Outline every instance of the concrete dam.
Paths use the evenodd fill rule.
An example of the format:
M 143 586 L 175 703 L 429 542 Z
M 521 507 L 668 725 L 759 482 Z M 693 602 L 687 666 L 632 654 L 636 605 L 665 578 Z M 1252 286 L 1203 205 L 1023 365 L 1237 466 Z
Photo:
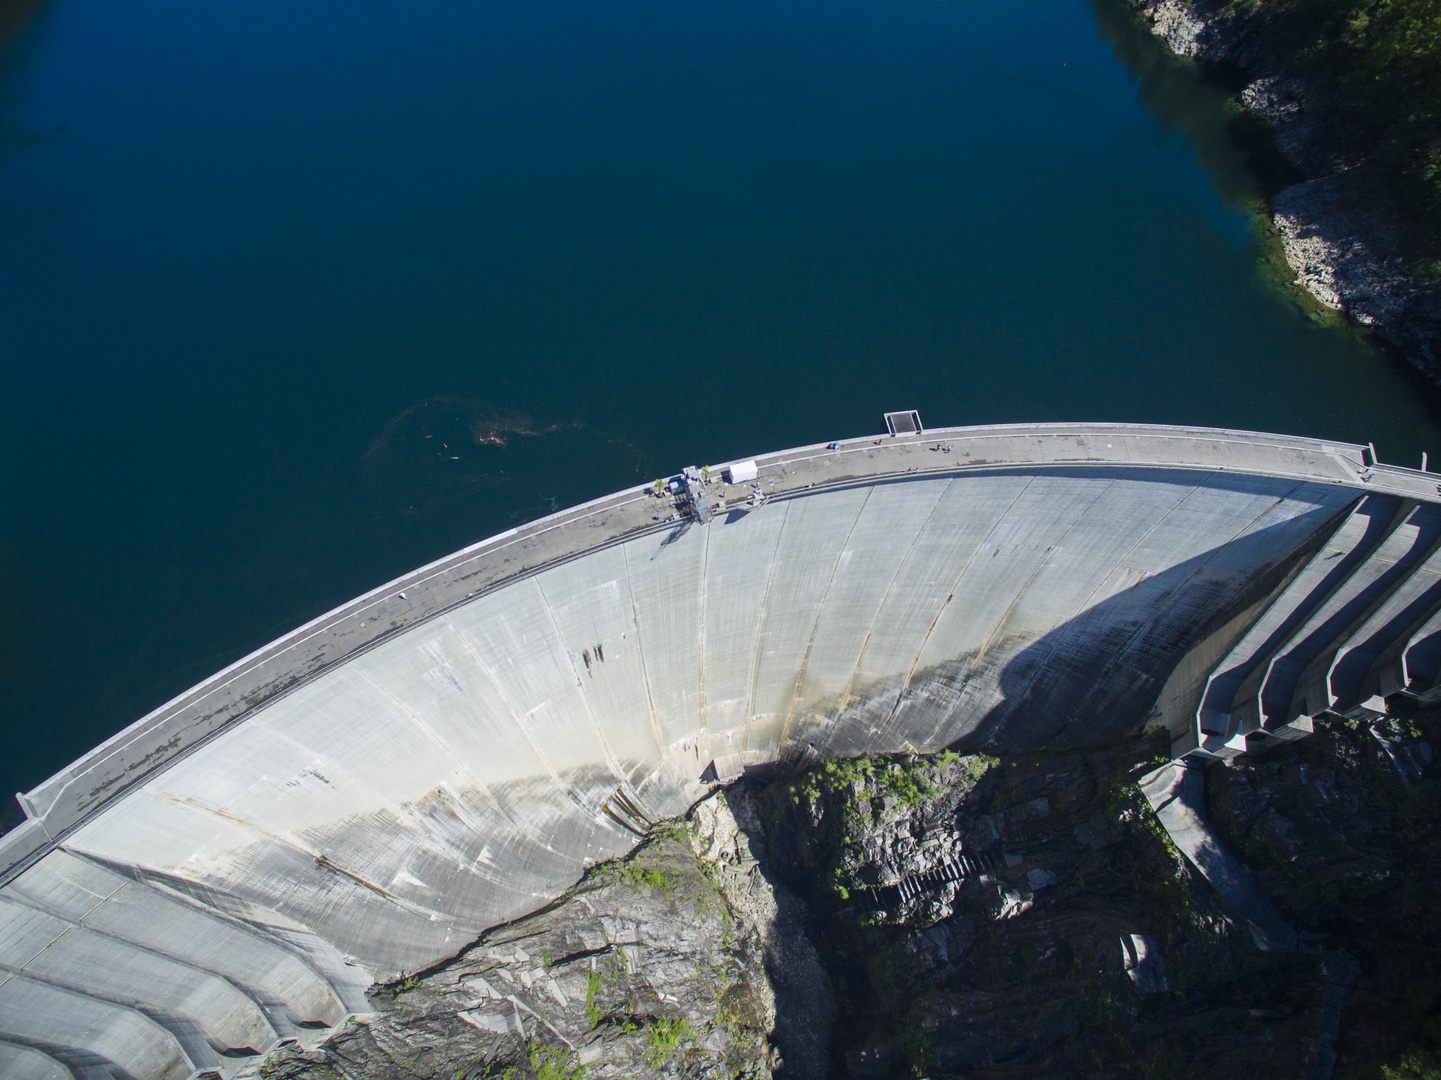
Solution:
M 725 465 L 675 495 L 637 487 L 543 519 L 459 551 L 320 617 L 192 688 L 20 798 L 27 820 L 0 839 L 0 1075 L 35 1080 L 230 1076 L 285 1039 L 313 1045 L 349 1016 L 369 1012 L 365 990 L 449 958 L 489 928 L 544 906 L 595 863 L 629 852 L 653 821 L 681 814 L 713 785 L 752 770 L 799 768 L 824 757 L 951 748 L 1000 751 L 1098 744 L 1144 725 L 1169 731 L 1174 755 L 1215 760 L 1306 733 L 1321 712 L 1374 708 L 1392 692 L 1427 693 L 1441 670 L 1441 491 L 1436 474 L 1378 464 L 1368 447 L 1234 431 L 1115 425 L 1031 425 L 939 430 L 801 448 L 755 458 L 758 479 L 731 485 Z

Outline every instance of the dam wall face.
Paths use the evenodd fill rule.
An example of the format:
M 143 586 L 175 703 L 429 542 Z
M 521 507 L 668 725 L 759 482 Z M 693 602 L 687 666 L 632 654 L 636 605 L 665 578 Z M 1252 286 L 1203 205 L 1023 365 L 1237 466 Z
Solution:
M 208 1068 L 226 1074 L 283 1038 L 313 1038 L 366 1007 L 366 987 L 421 970 L 457 952 L 490 927 L 535 910 L 573 884 L 588 865 L 626 853 L 652 821 L 681 814 L 715 782 L 770 764 L 793 768 L 824 757 L 951 747 L 1000 751 L 1103 742 L 1147 724 L 1168 728 L 1177 753 L 1225 756 L 1252 738 L 1296 735 L 1299 713 L 1209 722 L 1202 707 L 1223 669 L 1237 686 L 1289 657 L 1315 666 L 1329 642 L 1362 641 L 1367 673 L 1422 631 L 1441 605 L 1426 522 L 1440 495 L 1432 475 L 1376 466 L 1360 446 L 1192 429 L 1051 425 L 946 431 L 801 449 L 758 459 L 761 491 L 710 483 L 716 514 L 704 525 L 644 489 L 621 493 L 469 548 L 313 622 L 170 703 L 22 799 L 31 819 L 0 840 L 0 1071 L 7 1076 L 183 1077 Z M 1391 539 L 1370 592 L 1322 620 L 1347 583 L 1309 584 L 1363 504 Z M 1230 691 L 1218 716 L 1243 716 L 1246 699 Z

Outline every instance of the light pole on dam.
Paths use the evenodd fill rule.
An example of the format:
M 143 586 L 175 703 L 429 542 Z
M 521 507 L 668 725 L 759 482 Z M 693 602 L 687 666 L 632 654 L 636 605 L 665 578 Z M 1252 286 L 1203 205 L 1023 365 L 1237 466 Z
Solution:
M 28 819 L 0 840 L 0 1073 L 22 1077 L 187 1077 L 199 1069 L 229 1073 L 283 1039 L 315 1040 L 366 1004 L 368 986 L 434 965 L 497 924 L 534 910 L 573 884 L 588 865 L 628 852 L 653 821 L 682 813 L 711 786 L 753 768 L 802 766 L 821 757 L 956 748 L 1004 751 L 1105 742 L 1144 725 L 1169 730 L 1174 755 L 1221 759 L 1268 740 L 1302 737 L 1319 713 L 1376 707 L 1391 692 L 1428 692 L 1441 669 L 1441 494 L 1435 474 L 1377 464 L 1367 447 L 1208 429 L 1082 424 L 951 429 L 802 448 L 756 458 L 757 480 L 728 485 L 723 466 L 674 495 L 636 487 L 476 544 L 324 615 L 196 686 L 21 798 Z

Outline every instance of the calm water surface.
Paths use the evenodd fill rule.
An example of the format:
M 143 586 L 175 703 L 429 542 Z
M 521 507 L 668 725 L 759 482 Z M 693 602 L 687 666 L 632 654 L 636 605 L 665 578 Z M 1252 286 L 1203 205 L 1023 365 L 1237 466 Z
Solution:
M 1383 458 L 1408 463 L 1441 449 L 1435 418 L 1403 371 L 1347 332 L 1320 327 L 1264 283 L 1248 245 L 1251 180 L 1223 135 L 1222 93 L 1159 61 L 1110 0 L 840 0 L 503 0 L 181 2 L 169 0 L 49 0 L 0 56 L 0 788 L 24 789 L 186 686 L 292 626 L 404 570 L 519 521 L 690 464 L 877 430 L 883 408 L 918 407 L 931 425 L 1050 419 L 1108 419 L 1236 426 L 1376 442 Z

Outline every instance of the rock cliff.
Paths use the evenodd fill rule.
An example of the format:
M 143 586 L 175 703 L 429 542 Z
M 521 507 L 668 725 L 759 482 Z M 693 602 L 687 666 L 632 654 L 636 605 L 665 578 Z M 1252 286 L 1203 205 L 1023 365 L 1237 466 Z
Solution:
M 1359 977 L 1338 1020 L 1337 1077 L 1376 1077 L 1382 1064 L 1415 1063 L 1414 1072 L 1392 1072 L 1397 1076 L 1435 1076 L 1441 1065 L 1441 959 L 1435 946 L 1441 931 L 1441 785 L 1429 765 L 1441 726 L 1427 709 L 1408 714 L 1318 723 L 1315 736 L 1209 772 L 1207 785 L 1210 820 L 1231 849 L 1247 861 L 1284 916 L 1308 938 L 1342 946 L 1357 959 Z
M 375 1016 L 359 1019 L 312 1051 L 292 1047 L 269 1057 L 260 1075 L 285 1080 L 428 1078 L 533 1077 L 542 1080 L 608 1080 L 621 1077 L 768 1078 L 777 1063 L 766 1034 L 775 1028 L 775 995 L 764 967 L 777 916 L 776 901 L 744 850 L 713 831 L 706 864 L 697 860 L 682 828 L 663 829 L 627 859 L 597 867 L 565 896 L 535 914 L 495 930 L 451 962 L 374 993 Z
M 1083 1077 L 1325 1075 L 1331 1058 L 1328 1001 L 1342 957 L 1323 950 L 1285 953 L 1265 950 L 1172 848 L 1134 782 L 1154 761 L 1159 746 L 1137 739 L 1103 750 L 1007 758 L 899 759 L 833 763 L 760 794 L 769 858 L 814 912 L 812 931 L 835 988 L 838 1018 L 830 1074 L 868 1080 L 905 1076 Z
M 1211 823 L 1300 932 L 1299 947 L 1275 948 L 1207 884 L 1171 843 L 1136 782 L 1166 758 L 1164 742 L 1138 736 L 1103 748 L 996 758 L 950 754 L 824 761 L 799 775 L 720 787 L 682 821 L 659 825 L 630 858 L 593 868 L 574 889 L 541 911 L 495 930 L 450 962 L 374 992 L 375 1015 L 358 1019 L 312 1051 L 293 1045 L 271 1056 L 259 1072 L 283 1080 L 437 1078 L 460 1080 L 618 1080 L 622 1077 L 879 1080 L 949 1076 L 1086 1077 L 1380 1077 L 1379 1066 L 1430 1053 L 1441 963 L 1431 959 L 1441 910 L 1441 790 L 1429 772 L 1431 720 L 1389 718 L 1321 724 L 1316 736 L 1208 770 Z
M 1176 54 L 1216 67 L 1243 70 L 1248 81 L 1237 100 L 1252 116 L 1270 127 L 1278 151 L 1302 179 L 1273 195 L 1268 209 L 1280 246 L 1298 286 L 1321 304 L 1370 330 L 1434 381 L 1441 381 L 1441 291 L 1424 277 L 1407 249 L 1406 232 L 1371 179 L 1372 167 L 1364 152 L 1345 136 L 1334 98 L 1320 81 L 1295 69 L 1283 43 L 1266 33 L 1265 11 L 1203 0 L 1135 0 L 1155 32 Z
M 596 867 L 571 891 L 539 912 L 495 930 L 450 962 L 373 992 L 374 1016 L 358 1018 L 315 1050 L 292 1045 L 270 1056 L 257 1072 L 275 1080 L 398 1080 L 415 1077 L 569 1080 L 683 1076 L 690 1080 L 765 1080 L 780 1068 L 796 1078 L 825 1076 L 832 1007 L 826 973 L 804 930 L 805 908 L 787 887 L 770 883 L 724 798 L 718 794 L 695 807 L 686 822 L 663 824 L 628 858 Z

